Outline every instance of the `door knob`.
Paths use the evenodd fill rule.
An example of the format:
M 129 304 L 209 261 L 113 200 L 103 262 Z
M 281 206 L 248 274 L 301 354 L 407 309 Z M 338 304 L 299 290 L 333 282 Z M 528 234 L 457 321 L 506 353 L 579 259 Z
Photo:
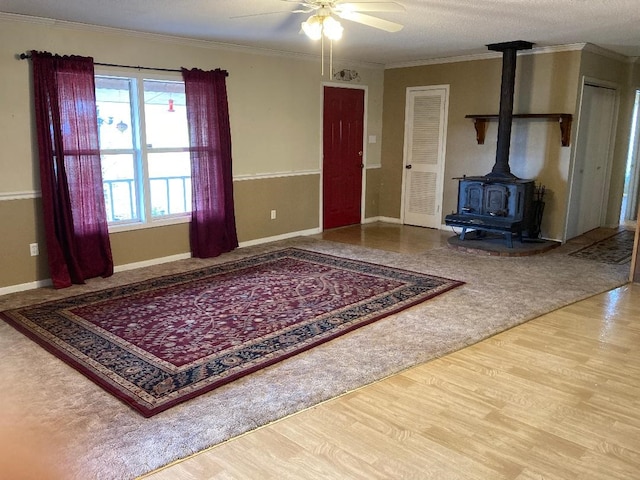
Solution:
M 407 169 L 411 169 L 412 167 L 412 165 L 410 164 L 408 165 L 406 165 L 405 168 Z
M 358 154 L 361 158 L 363 155 L 363 151 L 359 151 Z

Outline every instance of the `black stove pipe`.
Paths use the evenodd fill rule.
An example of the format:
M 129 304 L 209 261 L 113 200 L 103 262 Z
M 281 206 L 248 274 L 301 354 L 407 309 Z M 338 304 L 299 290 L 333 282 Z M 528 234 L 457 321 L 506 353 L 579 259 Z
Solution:
M 509 156 L 511 133 L 513 114 L 513 103 L 515 84 L 515 78 L 517 51 L 529 49 L 533 48 L 533 43 L 524 41 L 514 41 L 486 45 L 489 50 L 502 52 L 503 55 L 500 106 L 498 122 L 498 133 L 497 142 L 496 161 L 491 172 L 485 176 L 492 178 L 517 178 L 510 172 L 509 160 Z

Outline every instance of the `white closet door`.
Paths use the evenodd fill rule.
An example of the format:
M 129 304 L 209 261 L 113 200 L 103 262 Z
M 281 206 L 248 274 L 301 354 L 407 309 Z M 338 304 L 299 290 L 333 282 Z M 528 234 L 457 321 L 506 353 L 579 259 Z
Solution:
M 407 89 L 405 120 L 403 210 L 403 220 L 405 224 L 434 228 L 440 228 L 442 224 L 442 205 L 448 99 L 448 86 L 438 86 L 436 87 L 412 87 Z
M 567 239 L 569 239 L 603 225 L 607 201 L 609 164 L 613 142 L 613 127 L 615 119 L 616 101 L 616 90 L 600 86 L 585 84 L 583 89 L 573 174 L 568 215 Z

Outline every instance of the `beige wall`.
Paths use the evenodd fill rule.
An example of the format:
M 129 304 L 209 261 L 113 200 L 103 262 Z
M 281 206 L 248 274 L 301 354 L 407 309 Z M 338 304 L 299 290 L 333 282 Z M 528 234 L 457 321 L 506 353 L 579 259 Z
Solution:
M 502 62 L 500 57 L 479 60 L 390 69 L 385 72 L 385 83 L 383 124 L 382 179 L 380 198 L 380 215 L 400 218 L 403 151 L 405 96 L 407 87 L 450 84 L 445 170 L 443 216 L 455 210 L 457 201 L 457 182 L 451 178 L 466 175 L 483 175 L 490 172 L 495 160 L 497 133 L 497 122 L 489 122 L 484 145 L 477 144 L 472 120 L 464 118 L 468 114 L 497 114 L 499 107 Z M 561 238 L 564 226 L 564 205 L 566 201 L 568 172 L 571 148 L 561 146 L 559 125 L 545 120 L 515 120 L 513 126 L 510 163 L 512 173 L 521 178 L 532 178 L 547 187 L 546 207 L 541 234 L 548 238 Z M 580 51 L 518 55 L 514 107 L 514 113 L 575 113 L 580 59 Z
M 48 279 L 38 195 L 37 154 L 33 124 L 29 61 L 17 60 L 17 54 L 35 49 L 57 53 L 92 56 L 96 62 L 169 68 L 194 67 L 205 69 L 222 68 L 229 71 L 228 86 L 233 153 L 233 169 L 239 241 L 244 242 L 320 228 L 321 130 L 322 88 L 325 83 L 320 75 L 320 58 L 283 55 L 203 42 L 33 19 L 0 13 L 0 139 L 3 149 L 0 161 L 0 288 Z M 111 234 L 115 264 L 119 266 L 189 252 L 188 223 Z M 349 68 L 358 72 L 360 80 L 348 83 L 331 81 L 331 85 L 360 87 L 367 91 L 365 136 L 376 135 L 378 141 L 365 147 L 367 165 L 381 165 L 383 69 L 374 65 L 348 63 L 336 58 L 336 69 Z M 366 215 L 377 216 L 377 176 L 369 175 L 366 190 Z M 29 243 L 39 242 L 42 254 L 38 257 L 29 256 Z M 277 209 L 277 220 L 270 220 L 271 209 Z
M 46 262 L 46 248 L 44 242 L 44 233 L 41 220 L 42 210 L 40 199 L 27 199 L 25 200 L 10 200 L 0 201 L 0 287 L 32 282 L 38 279 L 48 278 L 48 268 Z M 30 256 L 29 243 L 39 243 L 40 255 L 34 257 Z
M 319 228 L 320 174 L 305 175 L 238 181 L 234 182 L 237 230 L 240 242 L 245 242 L 284 235 L 294 232 L 303 232 Z M 45 279 L 49 277 L 48 267 L 46 261 L 46 247 L 41 215 L 41 198 L 0 201 L 0 218 L 6 234 L 2 236 L 0 254 L 0 287 L 23 284 Z M 190 249 L 189 242 L 189 222 L 172 225 L 111 233 L 110 238 L 114 264 L 120 266 L 188 253 Z M 29 251 L 29 243 L 39 243 L 40 256 L 31 257 Z M 271 209 L 276 210 L 276 220 L 271 220 Z
M 239 181 L 234 183 L 234 191 L 237 228 L 239 239 L 246 241 L 278 236 L 293 232 L 299 232 L 319 228 L 319 220 L 320 178 L 318 174 L 301 176 L 270 178 L 266 179 Z M 276 219 L 271 220 L 271 210 L 276 210 Z
M 631 84 L 634 89 L 640 89 L 640 58 L 636 57 L 631 65 Z
M 381 168 L 370 168 L 365 171 L 367 188 L 366 187 L 365 208 L 365 219 L 370 218 L 379 217 L 380 207 L 379 203 L 380 199 L 381 172 Z

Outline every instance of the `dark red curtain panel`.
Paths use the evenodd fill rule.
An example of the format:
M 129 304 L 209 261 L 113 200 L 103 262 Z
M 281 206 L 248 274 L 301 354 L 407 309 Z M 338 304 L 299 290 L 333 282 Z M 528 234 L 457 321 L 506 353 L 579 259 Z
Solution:
M 35 108 L 44 221 L 50 274 L 55 288 L 67 287 L 73 283 L 82 284 L 88 278 L 100 276 L 106 277 L 113 273 L 113 264 L 107 226 L 100 160 L 95 93 L 93 59 L 74 56 L 59 56 L 44 52 L 32 51 L 32 59 Z
M 192 182 L 192 218 L 190 228 L 190 237 L 192 256 L 200 258 L 213 257 L 232 250 L 238 246 L 234 210 L 231 147 L 231 140 L 226 83 L 227 72 L 221 70 L 209 71 L 181 69 L 185 84 L 187 118 L 189 126 Z

